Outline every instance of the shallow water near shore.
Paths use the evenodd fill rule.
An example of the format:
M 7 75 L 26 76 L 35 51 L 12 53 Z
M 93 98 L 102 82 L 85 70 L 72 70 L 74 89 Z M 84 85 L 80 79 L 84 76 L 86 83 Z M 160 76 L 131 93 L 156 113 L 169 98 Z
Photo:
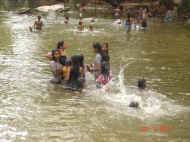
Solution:
M 117 27 L 112 24 L 115 20 L 109 19 L 98 18 L 94 25 L 95 32 L 77 32 L 76 27 L 78 20 L 71 18 L 70 25 L 64 25 L 64 18 L 50 13 L 47 17 L 43 17 L 45 24 L 43 31 L 31 33 L 28 28 L 34 20 L 35 16 L 17 15 L 11 12 L 4 12 L 0 14 L 0 30 L 2 34 L 0 38 L 0 78 L 1 82 L 0 87 L 0 141 L 53 141 L 60 142 L 65 141 L 94 142 L 105 141 L 114 142 L 118 141 L 127 142 L 161 142 L 165 141 L 172 142 L 188 142 L 190 139 L 189 133 L 190 127 L 189 97 L 190 89 L 189 83 L 190 79 L 190 61 L 189 57 L 190 53 L 190 41 L 189 43 L 190 32 L 180 24 L 167 24 L 161 23 L 155 20 L 150 20 L 148 32 L 134 31 L 126 34 L 123 27 Z M 111 64 L 114 77 L 113 81 L 108 84 L 107 89 L 98 90 L 92 82 L 92 77 L 88 77 L 88 84 L 82 93 L 66 91 L 60 85 L 56 86 L 48 82 L 52 76 L 49 67 L 49 62 L 44 55 L 53 48 L 55 48 L 56 42 L 63 39 L 70 45 L 67 51 L 67 55 L 84 54 L 86 63 L 91 63 L 95 57 L 91 47 L 92 43 L 96 41 L 102 42 L 107 41 L 110 45 Z M 144 91 L 140 91 L 136 88 L 137 80 L 143 77 L 148 81 L 148 88 Z M 138 101 L 141 108 L 135 109 L 127 107 L 131 101 Z M 154 131 L 153 127 L 167 126 L 171 128 L 170 131 L 164 132 L 160 130 Z M 149 127 L 148 131 L 144 132 L 144 127 Z M 87 18 L 85 23 L 89 24 Z

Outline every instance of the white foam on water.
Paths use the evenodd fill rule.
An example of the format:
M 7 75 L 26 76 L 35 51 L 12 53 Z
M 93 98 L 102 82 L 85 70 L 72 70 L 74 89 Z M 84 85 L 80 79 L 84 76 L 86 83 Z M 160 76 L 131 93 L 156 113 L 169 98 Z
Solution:
M 114 106 L 111 109 L 120 113 L 135 117 L 143 120 L 148 118 L 149 119 L 156 119 L 162 117 L 171 117 L 176 115 L 181 112 L 186 111 L 188 108 L 185 107 L 177 104 L 175 101 L 168 98 L 164 95 L 160 93 L 150 90 L 146 89 L 144 90 L 140 90 L 136 87 L 132 86 L 128 86 L 124 84 L 124 73 L 125 69 L 129 64 L 120 69 L 118 76 L 111 81 L 105 86 L 101 89 L 94 89 L 90 88 L 89 93 L 87 90 L 87 94 L 92 94 L 97 98 L 103 100 L 102 99 L 109 105 Z M 135 102 L 139 103 L 139 108 L 135 108 L 129 107 L 130 102 Z
M 91 34 L 94 35 L 99 34 L 104 32 L 97 30 L 90 31 L 88 28 L 85 28 L 85 29 L 81 31 L 76 28 L 74 29 L 70 29 L 67 31 L 72 31 L 73 33 L 83 35 L 87 35 Z

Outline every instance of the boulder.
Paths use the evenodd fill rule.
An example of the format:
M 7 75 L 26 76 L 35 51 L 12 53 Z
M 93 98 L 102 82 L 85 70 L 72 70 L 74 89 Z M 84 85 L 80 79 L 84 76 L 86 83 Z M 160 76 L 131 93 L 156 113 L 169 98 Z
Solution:
M 47 12 L 51 11 L 64 10 L 65 9 L 64 4 L 56 4 L 54 5 L 49 5 L 37 7 L 36 10 L 37 10 L 41 12 Z
M 18 14 L 29 14 L 33 11 L 29 8 L 22 8 L 18 10 L 17 13 Z

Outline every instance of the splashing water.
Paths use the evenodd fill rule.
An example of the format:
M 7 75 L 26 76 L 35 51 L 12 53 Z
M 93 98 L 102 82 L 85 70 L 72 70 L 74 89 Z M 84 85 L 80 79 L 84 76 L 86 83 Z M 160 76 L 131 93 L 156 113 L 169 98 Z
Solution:
M 113 105 L 113 111 L 114 111 L 131 116 L 136 117 L 143 120 L 146 119 L 155 119 L 166 116 L 169 117 L 175 116 L 178 113 L 187 110 L 185 107 L 178 105 L 172 100 L 168 98 L 164 95 L 154 91 L 150 90 L 139 90 L 137 87 L 125 85 L 124 80 L 124 72 L 126 68 L 131 64 L 129 63 L 122 67 L 121 67 L 120 71 L 117 77 L 113 79 L 105 86 L 101 89 L 94 89 L 94 91 L 90 91 L 91 94 L 95 94 L 96 97 L 101 98 L 107 103 L 110 105 Z M 128 105 L 132 102 L 136 102 L 139 104 L 139 108 L 132 108 Z

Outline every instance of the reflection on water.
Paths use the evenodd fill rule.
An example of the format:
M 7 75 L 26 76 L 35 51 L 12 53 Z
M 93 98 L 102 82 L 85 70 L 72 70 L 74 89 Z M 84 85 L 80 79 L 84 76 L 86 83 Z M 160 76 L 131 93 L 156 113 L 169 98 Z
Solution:
M 190 52 L 188 48 L 190 43 L 188 38 L 189 34 L 182 26 L 173 24 L 169 25 L 151 23 L 150 31 L 146 32 L 136 31 L 126 34 L 122 27 L 116 29 L 112 24 L 112 20 L 99 19 L 94 25 L 96 32 L 93 33 L 89 32 L 79 33 L 75 31 L 78 19 L 71 19 L 71 24 L 67 25 L 63 25 L 63 17 L 49 15 L 51 16 L 44 17 L 45 25 L 43 32 L 39 33 L 30 33 L 28 29 L 35 17 L 29 16 L 20 16 L 9 13 L 4 13 L 1 22 L 0 31 L 4 32 L 6 36 L 0 37 L 0 60 L 1 64 L 0 77 L 1 82 L 0 87 L 0 141 L 76 141 L 87 142 L 107 141 L 111 142 L 119 141 L 140 142 L 155 141 L 159 142 L 168 141 L 183 141 L 187 142 L 189 138 L 188 132 L 190 129 L 188 106 L 190 103 L 188 99 L 189 88 L 188 83 L 190 75 L 189 61 L 188 56 Z M 69 55 L 84 53 L 85 57 L 86 63 L 92 63 L 94 55 L 91 46 L 94 41 L 108 41 L 110 44 L 110 50 L 112 70 L 114 74 L 114 80 L 108 86 L 109 89 L 97 90 L 92 82 L 92 77 L 88 77 L 88 87 L 81 93 L 76 93 L 63 90 L 62 86 L 55 86 L 49 83 L 52 76 L 49 70 L 48 62 L 45 57 L 46 53 L 51 49 L 55 47 L 56 42 L 63 39 L 70 45 L 67 51 Z M 162 124 L 171 126 L 173 129 L 170 133 L 152 132 L 146 134 L 141 131 L 142 127 Z M 148 80 L 148 87 L 146 91 L 141 92 L 135 87 L 138 79 L 144 77 Z M 136 101 L 140 103 L 140 109 L 135 109 L 129 108 L 128 105 L 132 101 Z

